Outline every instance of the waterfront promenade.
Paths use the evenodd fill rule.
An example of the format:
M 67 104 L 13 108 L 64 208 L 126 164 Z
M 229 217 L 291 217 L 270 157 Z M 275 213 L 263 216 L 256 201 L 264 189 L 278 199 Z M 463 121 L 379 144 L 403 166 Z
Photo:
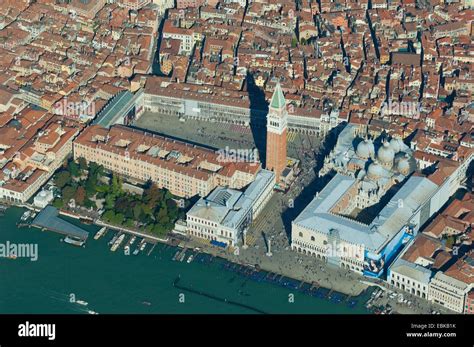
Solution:
M 211 246 L 207 243 L 195 239 L 180 243 L 179 247 L 193 248 L 198 247 L 203 252 L 217 256 L 237 264 L 253 266 L 258 265 L 259 269 L 282 275 L 286 277 L 313 284 L 351 296 L 357 296 L 370 287 L 384 288 L 385 293 L 373 302 L 373 306 L 385 306 L 390 305 L 396 313 L 405 314 L 431 314 L 433 310 L 443 313 L 452 313 L 439 306 L 389 286 L 383 281 L 374 282 L 349 270 L 331 266 L 310 256 L 296 254 L 290 250 L 284 250 L 276 253 L 272 250 L 273 256 L 267 257 L 265 249 L 252 247 L 247 248 L 246 250 L 239 248 L 239 256 L 230 251 Z M 412 305 L 398 302 L 398 297 L 401 293 Z M 398 295 L 394 298 L 390 298 L 388 294 L 389 289 Z
M 362 293 L 368 286 L 358 281 L 358 276 L 345 270 L 337 268 L 327 268 L 327 264 L 322 263 L 308 257 L 299 256 L 290 250 L 280 252 L 269 257 L 265 254 L 267 250 L 260 248 L 250 247 L 246 249 L 238 248 L 238 256 L 231 250 L 226 250 L 211 246 L 207 243 L 195 239 L 188 241 L 183 241 L 178 245 L 181 247 L 194 248 L 198 248 L 203 252 L 211 254 L 241 265 L 256 266 L 263 270 L 301 281 L 314 284 L 318 286 L 330 289 L 352 296 L 356 296 Z

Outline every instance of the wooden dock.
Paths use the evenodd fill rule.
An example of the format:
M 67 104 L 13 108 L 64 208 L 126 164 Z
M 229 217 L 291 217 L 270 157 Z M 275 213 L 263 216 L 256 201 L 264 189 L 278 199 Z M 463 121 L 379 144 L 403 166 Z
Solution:
M 17 227 L 21 228 L 26 227 L 31 228 L 31 224 L 27 223 L 17 223 Z
M 154 243 L 152 248 L 151 248 L 147 254 L 147 256 L 151 256 L 150 255 L 156 246 L 158 244 Z

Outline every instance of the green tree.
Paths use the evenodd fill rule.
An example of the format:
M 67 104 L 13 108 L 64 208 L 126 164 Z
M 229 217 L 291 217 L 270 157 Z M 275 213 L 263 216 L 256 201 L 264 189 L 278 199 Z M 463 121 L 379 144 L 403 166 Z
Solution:
M 456 241 L 456 238 L 452 235 L 446 237 L 446 247 L 451 248 L 455 245 Z
M 148 206 L 153 207 L 155 206 L 157 202 L 162 200 L 163 198 L 163 191 L 159 189 L 157 185 L 151 182 L 151 184 L 145 189 L 144 194 L 144 200 L 147 204 Z
M 113 174 L 112 178 L 111 189 L 112 194 L 116 196 L 120 195 L 122 192 L 122 180 L 119 175 Z
M 96 177 L 98 178 L 102 176 L 104 176 L 104 167 L 101 165 L 99 165 L 96 170 L 95 173 L 96 171 Z
M 83 157 L 79 157 L 78 160 L 78 162 L 80 170 L 85 171 L 88 169 L 88 165 L 86 159 Z
M 108 210 L 103 214 L 102 219 L 109 222 L 110 222 L 114 219 L 115 215 L 115 214 L 112 210 Z
M 168 215 L 171 217 L 169 218 L 174 218 L 179 212 L 178 206 L 174 200 L 171 199 L 166 201 L 167 211 L 168 209 Z
M 53 202 L 53 206 L 59 209 L 63 208 L 64 206 L 64 201 L 61 199 L 56 198 Z
M 84 201 L 83 205 L 87 208 L 90 208 L 97 209 L 97 205 L 95 201 L 90 199 L 86 198 Z
M 125 227 L 132 228 L 135 226 L 135 221 L 132 219 L 127 219 L 124 224 Z
M 54 180 L 57 187 L 60 189 L 64 188 L 71 180 L 71 176 L 69 172 L 67 171 L 60 171 L 56 176 Z
M 292 48 L 296 48 L 297 46 L 298 41 L 297 38 L 293 37 L 291 42 L 291 46 Z
M 118 214 L 115 214 L 111 221 L 113 223 L 118 225 L 122 224 L 125 218 L 124 214 L 120 213 L 116 213 Z
M 74 197 L 76 193 L 76 189 L 73 187 L 68 185 L 62 189 L 62 194 L 63 200 L 66 204 L 67 203 Z
M 107 194 L 105 197 L 105 207 L 106 209 L 110 209 L 114 208 L 115 202 L 115 197 L 111 194 Z
M 99 165 L 97 163 L 93 162 L 89 162 L 89 166 L 88 164 L 89 170 L 89 175 L 91 175 L 95 176 L 97 173 Z
M 152 216 L 153 214 L 154 208 L 147 205 L 142 205 L 142 210 L 144 215 L 148 216 Z
M 94 196 L 97 191 L 96 179 L 92 178 L 88 178 L 85 183 L 85 191 L 87 192 L 87 196 L 90 197 Z
M 117 212 L 125 213 L 130 210 L 130 202 L 127 196 L 121 196 L 115 200 L 114 209 Z
M 162 225 L 168 225 L 166 224 L 170 223 L 170 219 L 169 216 L 165 216 L 161 218 L 159 222 Z
M 164 192 L 164 200 L 169 200 L 174 198 L 178 198 L 179 197 L 175 197 L 170 191 L 165 189 Z
M 68 169 L 70 173 L 73 177 L 77 177 L 81 175 L 80 169 L 78 164 L 73 160 L 71 160 L 68 165 Z
M 96 185 L 95 189 L 96 191 L 101 193 L 105 193 L 109 192 L 109 185 L 103 184 L 99 184 L 101 185 Z
M 163 225 L 156 223 L 158 224 L 153 225 L 152 232 L 160 236 L 162 236 L 166 235 L 167 231 L 167 230 Z
M 141 219 L 143 212 L 142 204 L 138 203 L 133 207 L 133 215 L 134 219 L 138 221 L 139 220 Z
M 76 192 L 75 199 L 75 200 L 79 205 L 83 205 L 86 197 L 86 193 L 85 189 L 81 186 L 79 186 Z
M 156 215 L 156 220 L 160 222 L 161 222 L 161 220 L 165 218 L 166 216 L 167 218 L 168 212 L 166 207 L 162 207 Z

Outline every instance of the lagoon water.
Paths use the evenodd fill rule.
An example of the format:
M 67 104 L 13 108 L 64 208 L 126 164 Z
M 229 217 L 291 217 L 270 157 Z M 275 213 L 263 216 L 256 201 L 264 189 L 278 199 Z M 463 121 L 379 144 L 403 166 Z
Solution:
M 0 257 L 0 313 L 54 313 L 77 314 L 92 310 L 102 314 L 111 313 L 251 313 L 367 313 L 363 303 L 368 299 L 368 293 L 356 299 L 358 304 L 350 309 L 345 302 L 337 303 L 315 297 L 271 283 L 254 281 L 239 274 L 224 269 L 225 261 L 217 258 L 210 262 L 208 256 L 200 255 L 191 264 L 171 260 L 178 249 L 158 244 L 149 256 L 150 245 L 138 256 L 124 255 L 123 246 L 115 252 L 110 251 L 108 242 L 114 234 L 110 231 L 102 238 L 96 241 L 92 238 L 98 227 L 91 225 L 83 225 L 91 234 L 84 249 L 61 242 L 63 236 L 34 228 L 18 228 L 16 224 L 24 211 L 18 208 L 10 208 L 0 219 L 0 243 L 33 243 L 38 245 L 38 261 L 31 261 L 26 258 L 8 259 Z M 88 302 L 87 307 L 70 301 L 73 295 L 75 299 Z M 294 303 L 289 302 L 289 294 L 294 294 Z M 179 278 L 178 288 L 172 284 Z M 132 251 L 138 244 L 138 240 L 132 245 Z

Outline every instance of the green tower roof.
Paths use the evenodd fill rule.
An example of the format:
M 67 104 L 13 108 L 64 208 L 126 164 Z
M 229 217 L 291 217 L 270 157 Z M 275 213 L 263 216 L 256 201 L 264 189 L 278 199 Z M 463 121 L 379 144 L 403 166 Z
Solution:
M 270 107 L 277 109 L 279 109 L 284 108 L 286 103 L 283 92 L 282 91 L 280 83 L 278 82 L 276 85 L 273 95 L 271 100 Z

